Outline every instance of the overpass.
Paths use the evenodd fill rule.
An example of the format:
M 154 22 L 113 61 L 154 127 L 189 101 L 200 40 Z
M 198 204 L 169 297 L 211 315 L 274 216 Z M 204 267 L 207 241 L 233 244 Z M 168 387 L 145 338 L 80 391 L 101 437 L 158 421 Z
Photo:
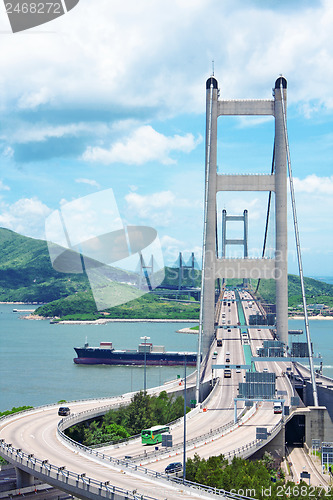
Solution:
M 249 302 L 253 302 L 252 312 L 260 313 L 261 309 L 249 291 L 244 289 L 239 291 L 224 289 L 215 304 L 215 277 L 226 277 L 240 269 L 238 277 L 249 279 L 253 268 L 260 272 L 258 277 L 272 277 L 276 270 L 280 270 L 282 278 L 277 284 L 277 333 L 285 344 L 287 339 L 286 252 L 286 181 L 286 159 L 286 139 L 283 135 L 283 100 L 286 96 L 286 80 L 281 78 L 276 81 L 274 101 L 219 101 L 217 82 L 212 76 L 207 82 L 207 131 L 204 253 L 199 339 L 199 344 L 204 360 L 197 368 L 196 381 L 193 375 L 188 378 L 187 399 L 195 398 L 200 404 L 187 415 L 186 457 L 192 457 L 196 452 L 203 458 L 222 453 L 230 459 L 234 456 L 250 457 L 262 449 L 268 449 L 283 457 L 285 450 L 285 429 L 296 416 L 302 413 L 307 423 L 305 437 L 307 443 L 320 435 L 321 440 L 332 441 L 333 437 L 330 407 L 332 399 L 333 382 L 319 376 L 314 381 L 312 372 L 283 358 L 263 361 L 255 357 L 263 342 L 275 339 L 272 330 L 249 324 Z M 30 485 L 34 477 L 83 499 L 111 498 L 176 499 L 190 496 L 194 498 L 211 498 L 215 495 L 224 498 L 242 498 L 224 491 L 216 491 L 171 478 L 163 473 L 166 463 L 183 458 L 183 426 L 181 420 L 172 424 L 173 448 L 168 450 L 147 451 L 138 438 L 121 445 L 113 445 L 94 450 L 79 445 L 64 436 L 64 430 L 75 423 L 106 413 L 110 409 L 130 401 L 131 393 L 114 398 L 71 402 L 72 416 L 59 421 L 56 404 L 9 416 L 0 420 L 0 454 L 17 468 L 18 485 L 22 487 Z M 215 197 L 218 190 L 240 190 L 270 189 L 277 194 L 277 252 L 282 252 L 282 260 L 256 259 L 245 258 L 238 262 L 216 257 L 215 238 L 216 210 Z M 218 115 L 240 113 L 245 114 L 272 114 L 276 121 L 276 152 L 277 170 L 270 176 L 221 176 L 216 175 L 216 124 Z M 250 362 L 256 371 L 274 373 L 276 378 L 276 396 L 281 397 L 290 409 L 288 418 L 273 412 L 272 403 L 264 400 L 249 406 L 239 399 L 235 416 L 234 403 Z M 301 378 L 307 406 L 300 409 L 293 406 L 297 388 L 293 382 Z M 175 381 L 165 386 L 147 392 L 158 393 L 162 389 L 170 393 L 184 392 L 184 387 Z M 219 368 L 222 364 L 236 367 L 229 378 Z M 257 439 L 256 431 L 258 427 L 267 429 L 267 439 Z M 318 386 L 319 404 L 311 399 L 316 382 Z M 242 325 L 246 325 L 246 344 L 242 332 Z M 319 406 L 324 399 L 326 406 Z
M 138 438 L 130 440 L 125 444 L 108 446 L 93 450 L 77 444 L 66 437 L 62 431 L 73 424 L 104 413 L 108 410 L 130 401 L 132 393 L 108 400 L 91 400 L 70 403 L 72 415 L 60 420 L 57 414 L 58 405 L 50 405 L 7 417 L 0 421 L 1 455 L 17 467 L 19 483 L 22 487 L 31 483 L 32 477 L 36 477 L 47 483 L 81 498 L 179 498 L 190 495 L 196 499 L 199 493 L 191 484 L 184 485 L 175 479 L 171 480 L 163 472 L 166 465 L 171 461 L 181 461 L 183 450 L 183 427 L 181 419 L 172 425 L 173 449 L 147 451 Z M 205 382 L 216 381 L 207 399 L 187 415 L 187 435 L 186 454 L 191 458 L 196 452 L 203 458 L 222 453 L 230 459 L 235 455 L 247 458 L 263 447 L 284 455 L 284 433 L 287 422 L 300 412 L 307 413 L 308 426 L 307 433 L 307 442 L 311 443 L 312 437 L 317 437 L 316 422 L 331 422 L 326 408 L 293 408 L 285 423 L 282 416 L 274 414 L 271 402 L 262 402 L 250 407 L 239 404 L 237 420 L 234 424 L 234 399 L 237 395 L 238 383 L 244 378 L 245 369 L 233 370 L 232 378 L 224 378 L 214 366 L 218 364 L 223 364 L 228 353 L 231 362 L 237 365 L 245 365 L 244 353 L 237 305 L 241 304 L 246 322 L 249 315 L 248 303 L 249 291 L 241 291 L 238 303 L 234 291 L 225 291 L 221 299 L 219 324 L 206 361 Z M 272 369 L 271 363 L 277 376 L 277 391 L 289 405 L 295 390 L 287 373 L 288 362 L 280 361 L 255 363 L 258 370 Z M 264 339 L 272 338 L 271 330 L 258 328 L 248 328 L 252 355 Z M 171 393 L 183 391 L 183 386 L 179 386 L 179 380 L 162 387 Z M 256 439 L 256 427 L 266 427 L 268 431 L 268 440 Z M 188 381 L 190 390 L 194 390 L 195 385 L 192 374 Z M 326 425 L 322 440 L 327 440 L 330 427 Z M 320 383 L 328 385 L 328 381 L 323 377 L 318 377 L 319 387 Z M 203 490 L 199 495 L 210 497 L 211 493 Z M 226 498 L 238 498 L 225 492 L 221 493 Z M 304 372 L 305 381 L 309 374 L 305 368 L 300 367 Z M 151 393 L 159 392 L 161 388 L 150 389 Z M 222 347 L 217 347 L 217 340 L 222 340 Z M 254 301 L 253 308 L 257 307 Z

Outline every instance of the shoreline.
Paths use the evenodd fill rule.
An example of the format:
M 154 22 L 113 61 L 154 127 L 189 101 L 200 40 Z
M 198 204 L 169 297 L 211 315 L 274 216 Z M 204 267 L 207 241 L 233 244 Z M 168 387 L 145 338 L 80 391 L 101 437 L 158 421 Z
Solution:
M 191 330 L 190 328 L 186 327 L 184 328 L 183 328 L 179 330 L 177 330 L 177 333 L 188 334 L 196 334 L 196 336 L 199 332 L 199 330 Z
M 333 320 L 333 316 L 308 316 L 309 321 L 312 320 Z M 304 316 L 291 316 L 287 318 L 289 319 L 296 320 L 304 320 Z
M 69 320 L 53 321 L 55 318 L 46 317 L 30 314 L 22 316 L 22 319 L 33 320 L 48 320 L 54 324 L 79 325 L 101 325 L 109 323 L 125 322 L 130 323 L 193 323 L 198 324 L 200 319 L 159 319 L 155 318 L 151 319 L 147 318 L 101 318 L 94 320 Z M 309 316 L 309 321 L 314 320 L 333 320 L 333 316 Z M 290 316 L 287 320 L 304 320 L 304 316 Z M 185 327 L 181 333 L 197 333 L 197 331 L 191 331 Z
M 100 318 L 96 320 L 67 320 L 57 321 L 52 324 L 81 325 L 101 325 L 109 323 L 123 322 L 132 323 L 199 323 L 199 319 L 148 319 L 138 318 L 140 319 L 120 318 Z M 34 320 L 51 320 L 55 318 L 42 317 L 30 314 L 24 317 L 23 319 Z
M 68 320 L 65 320 L 54 323 L 57 324 L 81 324 L 79 325 L 86 324 L 95 324 L 102 325 L 102 324 L 118 322 L 136 323 L 140 322 L 141 323 L 185 323 L 183 322 L 190 323 L 198 323 L 200 320 L 186 319 L 134 319 L 112 318 L 114 319 L 108 318 L 109 319 L 99 318 L 101 319 L 84 321 L 76 320 L 72 321 Z

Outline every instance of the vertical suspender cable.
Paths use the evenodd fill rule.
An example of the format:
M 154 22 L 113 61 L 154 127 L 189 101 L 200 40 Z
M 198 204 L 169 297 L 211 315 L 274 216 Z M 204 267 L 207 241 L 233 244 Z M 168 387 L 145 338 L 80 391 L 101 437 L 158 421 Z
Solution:
M 308 348 L 309 359 L 311 378 L 313 393 L 314 405 L 318 407 L 318 397 L 315 377 L 311 344 L 308 315 L 307 312 L 307 306 L 305 293 L 303 269 L 301 251 L 297 218 L 296 208 L 293 179 L 291 165 L 289 144 L 286 121 L 286 114 L 282 84 L 280 86 L 283 119 L 285 139 L 286 141 L 287 158 L 289 175 L 290 187 L 294 225 L 296 244 L 301 287 L 305 322 L 305 326 Z
M 217 213 L 215 213 L 215 236 L 216 252 L 216 256 L 217 260 L 219 256 L 218 254 L 219 250 L 218 241 L 218 236 Z M 221 292 L 221 279 L 219 278 L 217 278 L 217 284 L 219 292 L 219 296 Z
M 212 113 L 213 95 L 213 85 L 211 82 L 210 87 L 209 119 L 208 123 L 207 146 L 207 151 L 205 171 L 205 192 L 204 215 L 203 240 L 202 255 L 202 268 L 201 283 L 200 306 L 199 328 L 198 341 L 197 362 L 196 393 L 196 400 L 198 405 L 200 398 L 200 375 L 201 361 L 202 339 L 203 313 L 204 282 L 205 280 L 205 254 L 207 231 L 208 200 L 208 185 L 210 164 L 211 146 Z
M 269 191 L 268 203 L 266 219 L 266 223 L 265 230 L 263 247 L 262 254 L 262 258 L 264 258 L 265 254 L 267 241 L 270 212 L 272 193 L 272 191 Z M 274 140 L 273 151 L 272 163 L 271 172 L 271 176 L 274 172 L 275 164 L 275 142 Z M 255 292 L 254 291 L 255 295 L 258 291 L 260 283 L 260 279 L 259 277 Z

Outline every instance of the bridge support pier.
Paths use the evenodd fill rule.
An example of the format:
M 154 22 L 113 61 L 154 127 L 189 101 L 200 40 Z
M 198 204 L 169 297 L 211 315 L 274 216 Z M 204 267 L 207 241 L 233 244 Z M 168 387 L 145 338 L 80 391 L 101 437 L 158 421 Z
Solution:
M 262 458 L 265 452 L 270 453 L 274 458 L 285 459 L 285 425 L 283 425 L 279 433 L 275 437 L 259 450 L 250 457 L 256 459 Z
M 30 486 L 34 484 L 34 476 L 16 467 L 15 466 L 17 485 L 17 489 L 26 487 Z
M 304 412 L 305 416 L 305 442 L 310 449 L 312 445 L 312 439 L 318 439 L 322 442 L 333 442 L 333 424 L 330 417 L 326 407 L 322 406 L 318 406 L 316 407 L 312 406 L 307 408 Z

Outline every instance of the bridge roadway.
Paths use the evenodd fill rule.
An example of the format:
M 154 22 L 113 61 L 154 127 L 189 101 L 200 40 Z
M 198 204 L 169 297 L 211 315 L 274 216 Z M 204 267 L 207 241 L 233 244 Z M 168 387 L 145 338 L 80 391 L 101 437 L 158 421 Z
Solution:
M 103 482 L 108 481 L 113 485 L 126 490 L 137 490 L 139 494 L 156 498 L 171 499 L 189 495 L 194 498 L 198 497 L 196 493 L 162 480 L 152 479 L 122 467 L 121 471 L 110 463 L 96 461 L 94 457 L 70 447 L 57 436 L 57 426 L 59 419 L 57 412 L 58 406 L 54 405 L 14 416 L 0 421 L 0 438 L 14 447 L 59 467 L 65 466 L 69 470 Z M 267 427 L 270 432 L 281 420 L 281 416 L 273 414 L 272 403 L 261 403 L 256 411 L 248 409 L 245 418 L 253 413 L 244 423 L 214 437 L 213 434 L 222 426 L 233 420 L 233 400 L 237 394 L 238 384 L 244 376 L 244 369 L 239 373 L 233 372 L 230 380 L 220 375 L 219 384 L 206 406 L 206 411 L 201 411 L 187 422 L 187 442 L 197 438 L 197 445 L 187 448 L 187 458 L 197 453 L 204 458 L 221 453 L 231 456 L 235 453 L 245 457 L 250 455 L 263 444 L 255 440 L 256 426 Z M 212 377 L 212 364 L 224 364 L 227 356 L 232 364 L 244 364 L 244 355 L 241 340 L 240 329 L 232 326 L 239 322 L 234 291 L 226 291 L 223 298 L 227 305 L 221 305 L 220 311 L 219 326 L 216 332 L 216 337 L 223 340 L 223 346 L 218 348 L 215 339 L 212 344 L 205 370 L 205 381 Z M 151 462 L 150 468 L 162 472 L 169 461 L 182 461 L 182 451 L 170 451 L 165 458 L 161 454 L 157 457 L 148 452 L 145 462 Z M 71 411 L 77 413 L 95 408 L 100 405 L 115 406 L 125 402 L 129 395 L 124 397 L 114 398 L 110 401 L 100 400 L 71 403 Z M 108 448 L 103 451 L 115 457 L 133 456 L 142 454 L 147 449 L 136 440 L 124 447 Z M 277 386 L 289 404 L 292 389 L 288 378 L 282 375 L 284 363 L 274 363 L 274 369 L 278 375 Z M 251 347 L 253 355 L 264 338 L 271 338 L 270 330 L 249 329 Z M 182 443 L 184 428 L 180 425 L 173 430 L 174 444 Z M 250 296 L 243 291 L 241 295 L 245 314 L 248 320 L 249 311 L 245 308 Z M 212 434 L 212 440 L 203 440 L 199 437 L 208 432 Z M 257 369 L 262 370 L 265 366 L 261 363 L 257 363 Z M 214 353 L 217 352 L 216 359 L 212 360 Z M 239 413 L 243 410 L 240 404 Z M 257 307 L 253 304 L 252 311 Z

